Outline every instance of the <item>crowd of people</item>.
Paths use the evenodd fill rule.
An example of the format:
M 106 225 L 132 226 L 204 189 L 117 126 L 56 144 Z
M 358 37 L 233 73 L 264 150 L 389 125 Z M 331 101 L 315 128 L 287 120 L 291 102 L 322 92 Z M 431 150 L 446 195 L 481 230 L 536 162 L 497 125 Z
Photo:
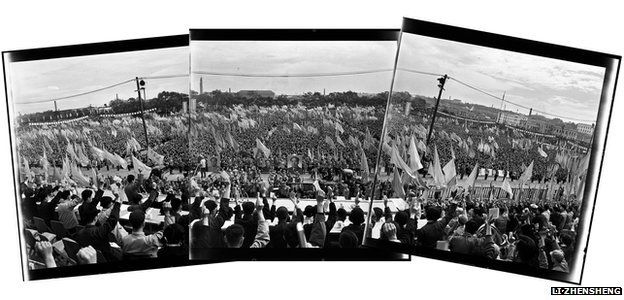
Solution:
M 202 212 L 200 217 L 191 222 L 191 256 L 202 256 L 202 251 L 217 248 L 356 248 L 360 246 L 364 237 L 365 214 L 356 201 L 349 211 L 335 203 L 336 196 L 330 186 L 326 188 L 327 192 L 321 189 L 315 191 L 315 204 L 304 205 L 295 191 L 290 191 L 289 199 L 294 208 L 291 212 L 285 205 L 276 205 L 277 197 L 271 197 L 266 189 L 262 188 L 257 192 L 255 198 L 240 198 L 233 190 L 232 181 L 224 171 L 220 189 L 199 190 L 191 209 Z
M 532 267 L 564 272 L 570 272 L 578 252 L 576 245 L 579 220 L 579 203 L 573 201 L 563 202 L 542 202 L 538 203 L 525 201 L 517 202 L 499 199 L 492 200 L 488 199 L 483 200 L 471 199 L 469 194 L 459 193 L 453 197 L 428 200 L 422 196 L 422 190 L 412 190 L 405 198 L 406 205 L 394 214 L 390 213 L 387 207 L 388 198 L 383 199 L 387 206 L 385 211 L 376 211 L 377 219 L 384 220 L 382 224 L 372 226 L 380 228 L 379 239 L 407 244 L 419 247 L 429 248 L 476 256 L 490 259 L 517 263 Z
M 119 176 L 98 177 L 89 188 L 79 187 L 69 181 L 63 181 L 59 183 L 35 182 L 29 175 L 20 185 L 21 198 L 20 205 L 29 269 L 34 269 L 71 266 L 85 264 L 117 263 L 150 259 L 165 265 L 178 264 L 188 258 L 188 232 L 189 216 L 183 211 L 188 210 L 184 193 L 169 186 L 158 170 L 154 170 L 149 176 L 135 176 L 131 174 L 122 180 Z M 150 222 L 154 210 L 163 218 L 159 223 Z

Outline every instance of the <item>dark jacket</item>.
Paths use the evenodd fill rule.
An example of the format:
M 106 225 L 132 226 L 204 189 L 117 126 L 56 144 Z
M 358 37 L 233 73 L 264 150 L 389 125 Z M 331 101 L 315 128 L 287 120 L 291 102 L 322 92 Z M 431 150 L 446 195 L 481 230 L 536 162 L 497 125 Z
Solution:
M 108 218 L 106 222 L 99 226 L 88 225 L 76 233 L 75 238 L 77 243 L 82 247 L 92 246 L 95 250 L 100 250 L 108 262 L 109 261 L 117 260 L 117 257 L 113 255 L 111 247 L 109 243 L 109 235 L 116 226 L 119 218 L 120 206 L 120 202 L 115 202 Z

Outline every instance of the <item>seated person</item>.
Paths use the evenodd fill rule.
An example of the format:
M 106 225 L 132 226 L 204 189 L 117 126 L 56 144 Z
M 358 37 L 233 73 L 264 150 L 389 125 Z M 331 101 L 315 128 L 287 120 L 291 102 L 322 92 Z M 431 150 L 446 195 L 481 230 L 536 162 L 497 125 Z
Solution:
M 145 235 L 144 231 L 145 223 L 145 213 L 139 209 L 131 212 L 129 217 L 129 221 L 132 227 L 132 233 L 129 234 L 122 238 L 122 248 L 124 257 L 157 257 L 158 248 L 162 245 L 160 241 L 163 236 L 163 232 L 159 231 L 153 234 Z

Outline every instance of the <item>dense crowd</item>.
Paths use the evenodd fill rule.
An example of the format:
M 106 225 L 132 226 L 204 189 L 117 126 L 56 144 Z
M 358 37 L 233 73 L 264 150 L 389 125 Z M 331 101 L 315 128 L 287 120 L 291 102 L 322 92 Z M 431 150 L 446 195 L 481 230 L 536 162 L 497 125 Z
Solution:
M 411 245 L 476 256 L 494 260 L 508 261 L 533 267 L 564 272 L 569 272 L 573 266 L 578 250 L 575 246 L 579 221 L 579 205 L 576 201 L 548 202 L 530 202 L 484 199 L 486 200 L 471 199 L 468 194 L 459 193 L 453 197 L 428 200 L 420 196 L 420 191 L 414 190 L 405 197 L 406 206 L 393 215 L 386 207 L 383 224 L 378 226 L 381 230 L 380 239 L 403 243 Z M 419 220 L 427 221 L 419 228 Z
M 93 182 L 93 186 L 86 188 L 80 188 L 66 180 L 58 184 L 38 183 L 29 178 L 20 184 L 21 197 L 20 202 L 26 249 L 30 269 L 72 266 L 82 264 L 116 263 L 138 260 L 155 260 L 164 266 L 176 264 L 188 258 L 188 227 L 189 221 L 187 200 L 181 190 L 174 190 L 165 180 L 158 171 L 154 171 L 148 177 L 129 175 L 123 180 L 119 177 L 101 177 Z M 152 221 L 154 214 L 163 217 L 161 222 Z
M 231 179 L 223 172 L 223 183 L 220 189 L 200 190 L 193 204 L 195 210 L 202 211 L 201 217 L 191 222 L 191 256 L 200 257 L 203 251 L 214 248 L 356 248 L 360 246 L 364 235 L 365 212 L 356 204 L 348 211 L 342 207 L 337 207 L 334 201 L 336 197 L 331 187 L 326 188 L 327 192 L 320 190 L 315 191 L 316 204 L 304 206 L 294 191 L 290 191 L 289 198 L 294 208 L 292 212 L 285 206 L 276 206 L 277 197 L 271 197 L 265 188 L 261 188 L 256 194 L 255 201 L 240 198 L 233 190 Z
M 441 161 L 448 162 L 455 153 L 455 164 L 457 168 L 457 174 L 462 178 L 468 175 L 476 163 L 482 168 L 504 171 L 512 181 L 517 179 L 527 166 L 533 162 L 533 175 L 530 181 L 543 182 L 550 180 L 553 175 L 556 182 L 564 182 L 568 180 L 568 168 L 551 169 L 554 165 L 562 163 L 556 160 L 558 152 L 565 151 L 578 160 L 584 155 L 584 150 L 565 148 L 565 141 L 560 138 L 544 136 L 535 136 L 501 124 L 497 124 L 493 122 L 483 123 L 463 120 L 439 114 L 436 118 L 429 146 L 418 151 L 426 167 L 433 159 L 433 146 L 436 146 Z M 393 117 L 389 118 L 388 131 L 388 136 L 391 140 L 395 140 L 399 137 L 409 137 L 413 135 L 417 140 L 426 141 L 431 120 L 430 115 L 425 112 L 416 112 L 408 118 Z M 390 159 L 386 156 L 384 162 L 387 172 L 391 172 Z M 480 150 L 478 144 L 487 145 L 488 151 Z M 394 115 L 400 115 L 401 111 L 394 111 Z M 538 151 L 543 151 L 543 155 Z

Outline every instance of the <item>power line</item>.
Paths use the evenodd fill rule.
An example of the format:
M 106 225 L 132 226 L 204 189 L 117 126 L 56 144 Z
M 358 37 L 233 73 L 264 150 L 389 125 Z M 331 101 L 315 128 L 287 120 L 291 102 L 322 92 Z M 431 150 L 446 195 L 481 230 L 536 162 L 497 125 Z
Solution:
M 139 79 L 150 79 L 148 80 L 155 79 L 163 79 L 182 78 L 187 77 L 190 75 L 188 74 L 177 74 L 175 75 L 169 75 L 153 76 L 139 77 Z
M 526 106 L 512 102 L 501 97 L 495 95 L 476 87 L 465 82 L 459 80 L 453 77 L 448 78 L 462 85 L 484 94 L 501 101 L 507 103 L 526 109 L 531 109 L 531 107 Z M 554 114 L 539 110 L 533 108 L 533 111 L 539 113 L 559 118 L 583 122 L 594 122 L 594 120 L 582 119 L 575 118 Z
M 56 101 L 68 99 L 86 95 L 101 91 L 115 87 L 134 81 L 134 79 L 130 79 L 125 81 L 104 87 L 89 91 L 81 93 L 50 99 L 35 101 L 28 102 L 14 103 L 16 104 L 23 105 L 28 104 L 43 103 Z
M 362 75 L 386 72 L 390 72 L 394 70 L 390 69 L 374 69 L 372 70 L 351 71 L 345 72 L 337 72 L 315 73 L 284 74 L 274 73 L 243 73 L 221 72 L 195 71 L 191 72 L 194 74 L 201 75 L 213 76 L 236 77 L 263 78 L 301 78 L 324 77 L 334 77 L 345 76 Z

